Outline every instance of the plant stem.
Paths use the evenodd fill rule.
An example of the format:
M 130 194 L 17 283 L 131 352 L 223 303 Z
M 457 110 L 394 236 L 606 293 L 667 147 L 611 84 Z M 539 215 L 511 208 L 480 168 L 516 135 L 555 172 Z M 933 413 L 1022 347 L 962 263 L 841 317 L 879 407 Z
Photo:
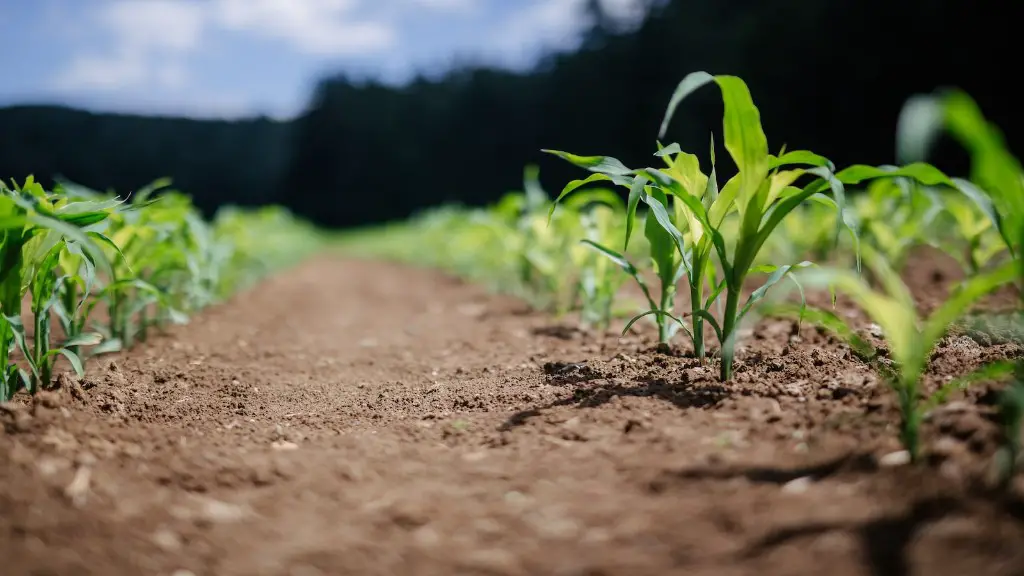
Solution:
M 38 378 L 34 373 L 31 379 L 33 385 L 29 391 L 32 395 L 49 385 L 50 379 L 49 360 L 46 356 L 48 345 L 48 315 L 36 306 L 33 310 L 34 330 L 33 339 L 32 362 L 38 372 Z
M 74 338 L 80 334 L 81 330 L 78 323 L 77 312 L 77 285 L 73 282 L 67 282 L 64 287 L 61 293 L 64 310 L 68 317 L 67 324 L 65 328 L 65 337 L 68 339 Z M 68 347 L 70 351 L 77 355 L 80 347 L 76 345 Z
M 659 309 L 662 312 L 671 313 L 672 304 L 675 286 L 669 282 L 662 280 L 662 285 Z M 656 318 L 659 331 L 659 344 L 667 344 L 670 339 L 669 332 L 669 319 L 663 314 L 657 314 Z
M 720 381 L 725 382 L 731 380 L 733 371 L 734 350 L 738 308 L 742 283 L 727 285 L 727 294 L 722 329 L 722 355 L 720 377 Z
M 696 284 L 691 282 L 690 287 L 692 319 L 692 332 L 695 355 L 703 364 L 705 358 L 704 331 L 704 319 L 698 312 L 702 310 L 703 292 L 703 282 L 699 280 Z
M 919 442 L 919 428 L 922 415 L 915 405 L 918 397 L 918 392 L 916 383 L 905 378 L 900 374 L 890 380 L 890 385 L 895 389 L 901 414 L 900 439 L 905 449 L 909 452 L 911 462 L 917 462 L 919 456 L 918 452 Z

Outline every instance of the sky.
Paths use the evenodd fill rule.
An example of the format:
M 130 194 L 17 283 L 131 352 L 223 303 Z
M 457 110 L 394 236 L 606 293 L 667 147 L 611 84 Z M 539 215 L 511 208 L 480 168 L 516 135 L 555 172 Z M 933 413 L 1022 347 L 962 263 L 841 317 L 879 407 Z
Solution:
M 4 57 L 0 58 L 0 104 L 58 103 L 92 110 L 208 118 L 232 118 L 261 115 L 284 119 L 298 115 L 306 105 L 317 80 L 326 74 L 340 72 L 398 83 L 419 72 L 431 74 L 465 58 L 515 68 L 530 66 L 545 50 L 573 48 L 586 24 L 580 10 L 587 0 L 0 0 L 0 36 L 5 39 Z M 600 0 L 609 14 L 628 23 L 642 16 L 634 0 Z

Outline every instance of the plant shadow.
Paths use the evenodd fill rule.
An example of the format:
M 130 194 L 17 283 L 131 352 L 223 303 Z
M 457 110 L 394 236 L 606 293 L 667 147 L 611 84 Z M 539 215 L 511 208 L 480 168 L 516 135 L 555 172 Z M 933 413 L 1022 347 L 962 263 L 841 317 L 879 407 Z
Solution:
M 587 385 L 597 379 L 581 379 L 574 383 L 584 385 L 576 387 L 571 397 L 565 398 L 539 406 L 517 412 L 510 417 L 499 427 L 499 431 L 508 431 L 523 425 L 530 419 L 539 415 L 546 409 L 565 406 L 574 406 L 578 408 L 593 408 L 601 406 L 620 396 L 649 397 L 670 403 L 681 409 L 704 408 L 716 405 L 730 395 L 732 391 L 717 383 L 696 383 L 670 382 L 664 379 L 654 379 L 641 381 L 634 385 L 606 382 L 594 385 Z
M 862 522 L 814 523 L 777 529 L 758 540 L 740 555 L 744 559 L 754 559 L 792 541 L 836 531 L 848 532 L 856 535 L 865 556 L 865 563 L 873 576 L 906 576 L 912 573 L 908 553 L 908 548 L 921 529 L 928 524 L 963 510 L 964 506 L 961 500 L 948 497 L 937 497 L 918 501 L 907 511 Z

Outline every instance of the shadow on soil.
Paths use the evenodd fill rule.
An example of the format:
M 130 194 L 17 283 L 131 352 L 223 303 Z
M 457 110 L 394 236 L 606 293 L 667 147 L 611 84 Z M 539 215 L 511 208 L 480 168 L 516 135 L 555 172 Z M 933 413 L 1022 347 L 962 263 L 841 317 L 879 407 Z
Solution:
M 731 394 L 724 386 L 713 384 L 668 383 L 664 378 L 641 382 L 634 386 L 611 383 L 575 388 L 573 396 L 541 406 L 517 412 L 499 427 L 499 431 L 508 431 L 524 424 L 531 418 L 538 416 L 546 409 L 563 406 L 575 406 L 579 408 L 594 408 L 605 404 L 618 396 L 651 397 L 671 403 L 681 409 L 713 406 Z M 581 381 L 590 381 L 586 376 L 580 376 Z
M 871 453 L 845 453 L 839 456 L 811 465 L 787 468 L 758 466 L 748 467 L 731 466 L 690 468 L 665 472 L 650 484 L 651 491 L 660 492 L 665 491 L 672 483 L 699 480 L 727 480 L 741 477 L 755 483 L 776 484 L 781 485 L 804 477 L 816 482 L 840 473 L 870 473 L 878 470 L 878 463 Z
M 842 531 L 856 534 L 863 548 L 866 563 L 874 576 L 905 576 L 911 573 L 908 557 L 908 547 L 920 529 L 928 524 L 965 509 L 962 502 L 951 498 L 940 497 L 918 501 L 905 513 L 887 516 L 860 523 L 823 523 L 783 528 L 772 532 L 753 544 L 742 556 L 745 560 L 755 558 L 783 545 L 807 537 L 812 537 L 835 531 Z

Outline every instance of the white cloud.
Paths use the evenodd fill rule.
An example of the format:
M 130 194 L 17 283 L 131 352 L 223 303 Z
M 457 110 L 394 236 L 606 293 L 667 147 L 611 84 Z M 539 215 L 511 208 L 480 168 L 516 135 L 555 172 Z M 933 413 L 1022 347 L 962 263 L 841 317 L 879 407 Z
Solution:
M 173 52 L 183 52 L 193 50 L 199 46 L 204 26 L 204 3 L 179 0 L 118 0 L 108 4 L 101 9 L 99 16 L 100 24 L 116 34 L 116 40 L 120 45 L 141 50 L 165 50 Z
M 448 12 L 468 12 L 473 11 L 480 7 L 478 0 L 411 0 L 413 5 L 430 10 Z
M 203 27 L 202 5 L 194 2 L 171 0 L 148 0 L 144 2 L 120 0 L 106 4 L 98 15 L 98 21 L 105 31 L 113 34 L 114 46 L 108 54 L 81 53 L 73 57 L 67 68 L 59 74 L 55 83 L 59 89 L 114 90 L 128 86 L 149 84 L 165 88 L 171 88 L 183 85 L 187 77 L 182 60 L 184 54 L 198 48 Z
M 212 3 L 213 7 L 212 16 L 216 23 L 225 28 L 253 33 L 286 41 L 297 49 L 308 54 L 330 56 L 362 54 L 389 48 L 397 40 L 397 35 L 391 26 L 385 23 L 353 18 L 352 13 L 358 5 L 357 0 L 217 0 Z
M 303 53 L 320 56 L 359 55 L 389 49 L 397 40 L 397 33 L 385 22 L 357 19 L 353 13 L 361 0 L 113 0 L 102 4 L 96 12 L 96 21 L 103 34 L 114 43 L 105 53 L 85 51 L 74 56 L 67 67 L 59 73 L 54 83 L 57 88 L 70 91 L 106 91 L 155 85 L 166 88 L 182 88 L 187 82 L 186 58 L 201 49 L 211 31 L 225 30 L 278 40 Z M 463 3 L 467 0 L 418 0 L 422 2 Z
M 543 50 L 571 48 L 589 23 L 584 14 L 586 0 L 454 0 L 95 0 L 64 37 L 83 43 L 53 80 L 52 86 L 68 95 L 116 97 L 120 102 L 132 94 L 145 101 L 154 90 L 162 92 L 160 103 L 203 102 L 216 113 L 245 108 L 236 95 L 221 103 L 202 86 L 192 82 L 191 67 L 219 34 L 227 33 L 276 42 L 284 48 L 314 57 L 373 56 L 380 74 L 386 74 L 387 64 L 405 70 L 421 57 L 399 49 L 399 22 L 408 22 L 405 15 L 429 12 L 449 16 L 486 16 L 485 9 L 505 3 L 512 13 L 493 25 L 493 33 L 449 47 L 452 52 L 468 51 L 491 61 L 526 65 Z M 639 0 L 600 0 L 608 13 L 619 22 L 636 21 L 643 13 Z M 258 95 L 252 94 L 250 111 Z M 433 32 L 443 37 L 443 29 Z
M 585 9 L 587 0 L 534 0 L 529 6 L 517 13 L 508 21 L 501 25 L 501 32 L 494 36 L 492 49 L 506 55 L 512 55 L 518 52 L 532 55 L 543 49 L 563 49 L 572 47 L 578 39 L 581 31 L 591 23 L 586 19 Z M 631 25 L 640 21 L 645 14 L 644 3 L 638 0 L 600 0 L 601 7 L 616 22 L 625 25 Z

